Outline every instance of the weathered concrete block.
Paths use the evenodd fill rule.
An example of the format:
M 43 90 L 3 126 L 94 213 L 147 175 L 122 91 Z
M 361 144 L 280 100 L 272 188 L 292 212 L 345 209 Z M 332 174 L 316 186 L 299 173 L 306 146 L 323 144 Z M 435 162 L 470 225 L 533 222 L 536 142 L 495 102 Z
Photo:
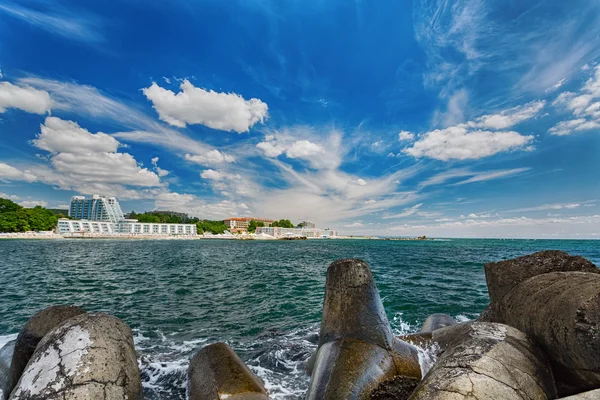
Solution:
M 203 348 L 192 358 L 188 371 L 188 392 L 190 400 L 268 400 L 268 394 L 263 384 L 258 377 L 254 375 L 233 350 L 224 343 L 216 343 Z
M 9 382 L 10 370 L 10 366 L 16 340 L 12 340 L 4 345 L 0 350 L 0 398 L 4 398 L 4 393 L 8 390 L 7 386 Z M 9 393 L 5 395 L 8 397 Z
M 501 300 L 507 293 L 519 284 L 532 277 L 551 272 L 567 272 L 571 271 L 578 272 L 600 273 L 600 270 L 592 263 L 586 259 L 580 256 L 571 256 L 567 252 L 547 250 L 509 260 L 488 263 L 484 266 L 489 295 L 491 303 Z
M 370 400 L 407 400 L 411 395 L 420 383 L 419 379 L 412 377 L 400 376 L 396 376 L 383 382 L 375 389 L 371 393 Z
M 559 399 L 560 400 L 596 400 L 600 399 L 600 389 L 596 389 L 598 390 L 594 390 L 577 394 Z
M 446 400 L 479 399 L 511 400 L 550 399 L 556 398 L 556 391 L 550 367 L 544 355 L 522 332 L 502 324 L 475 322 L 460 328 L 464 334 L 461 341 L 451 340 L 451 345 L 440 357 L 435 365 L 423 380 L 410 398 L 412 400 Z
M 10 373 L 4 393 L 6 399 L 14 388 L 41 339 L 49 332 L 62 323 L 74 316 L 82 314 L 86 312 L 83 308 L 69 305 L 58 305 L 49 307 L 38 312 L 29 319 L 18 335 L 14 349 L 10 369 Z
M 17 385 L 10 396 L 10 400 L 25 400 L 92 399 L 113 400 L 120 399 L 138 400 L 142 398 L 142 391 L 138 366 L 131 331 L 127 325 L 115 317 L 100 313 L 76 315 L 50 332 L 42 339 L 26 367 Z
M 313 357 L 314 366 L 306 399 L 368 399 L 372 390 L 378 387 L 380 383 L 397 375 L 402 375 L 419 379 L 421 374 L 416 347 L 397 339 L 393 335 L 369 267 L 364 261 L 356 259 L 343 259 L 330 264 L 327 272 L 326 287 L 318 349 Z
M 456 323 L 452 317 L 446 314 L 436 313 L 438 314 L 433 314 L 427 317 L 422 326 L 419 333 L 424 333 L 431 332 L 444 327 L 455 325 Z
M 505 323 L 524 332 L 540 345 L 550 359 L 557 381 L 559 392 L 563 396 L 600 387 L 600 274 L 584 272 L 552 272 L 530 278 L 515 287 L 500 300 L 491 306 L 492 311 L 482 315 L 480 319 L 486 321 Z

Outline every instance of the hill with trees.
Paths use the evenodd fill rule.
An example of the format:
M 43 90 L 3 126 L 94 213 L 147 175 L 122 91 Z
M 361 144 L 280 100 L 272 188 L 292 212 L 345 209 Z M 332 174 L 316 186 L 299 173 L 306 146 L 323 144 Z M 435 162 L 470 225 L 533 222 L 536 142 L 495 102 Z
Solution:
M 57 226 L 58 217 L 51 211 L 40 206 L 32 208 L 25 208 L 14 202 L 8 199 L 0 198 L 0 232 L 16 232 L 39 231 L 47 231 L 52 230 Z

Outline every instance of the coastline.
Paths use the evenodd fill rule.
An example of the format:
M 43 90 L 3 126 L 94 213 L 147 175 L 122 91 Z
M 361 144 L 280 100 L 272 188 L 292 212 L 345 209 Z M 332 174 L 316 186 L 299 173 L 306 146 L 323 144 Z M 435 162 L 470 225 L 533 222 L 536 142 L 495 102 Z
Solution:
M 250 235 L 246 234 L 238 235 L 212 235 L 208 234 L 200 235 L 148 235 L 126 234 L 114 234 L 110 235 L 100 234 L 92 234 L 88 233 L 82 234 L 61 235 L 53 232 L 21 232 L 17 233 L 0 233 L 0 240 L 215 240 L 219 239 L 224 240 L 243 240 L 250 241 L 254 240 L 261 241 L 286 240 L 286 238 L 280 238 L 264 235 Z M 429 238 L 425 239 L 417 237 L 415 238 L 387 238 L 371 236 L 336 236 L 338 237 L 319 238 L 305 238 L 308 240 L 370 240 L 393 241 L 431 241 L 436 239 Z

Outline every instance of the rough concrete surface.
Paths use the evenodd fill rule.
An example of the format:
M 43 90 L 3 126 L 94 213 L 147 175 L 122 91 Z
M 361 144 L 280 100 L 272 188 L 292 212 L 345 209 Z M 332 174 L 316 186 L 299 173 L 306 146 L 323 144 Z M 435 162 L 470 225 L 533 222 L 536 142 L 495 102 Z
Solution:
M 138 400 L 142 398 L 142 391 L 138 366 L 131 331 L 127 325 L 115 317 L 100 313 L 76 315 L 53 330 L 42 339 L 24 371 L 16 387 L 10 396 L 10 400 L 68 400 L 91 399 L 112 400 L 121 399 Z
M 230 347 L 223 343 L 216 343 L 203 348 L 192 358 L 188 371 L 188 391 L 190 400 L 268 400 L 268 394 L 261 380 L 254 374 L 250 370 Z
M 16 385 L 20 377 L 39 343 L 46 334 L 65 321 L 76 315 L 84 314 L 85 310 L 80 307 L 68 305 L 59 305 L 49 307 L 38 312 L 30 318 L 20 332 L 17 338 L 12 358 L 9 377 L 6 384 L 6 389 L 3 394 L 7 398 Z
M 544 355 L 528 339 L 522 332 L 502 324 L 474 322 L 464 329 L 463 341 L 454 341 L 448 349 L 441 355 L 436 364 L 426 376 L 410 398 L 412 400 L 461 400 L 465 399 L 480 400 L 513 400 L 556 399 L 556 392 L 550 367 Z

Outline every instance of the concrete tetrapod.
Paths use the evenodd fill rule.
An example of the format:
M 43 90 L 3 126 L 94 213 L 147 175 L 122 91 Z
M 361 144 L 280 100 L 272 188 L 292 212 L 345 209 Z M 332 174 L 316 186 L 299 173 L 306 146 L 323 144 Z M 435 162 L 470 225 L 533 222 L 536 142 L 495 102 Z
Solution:
M 421 373 L 416 347 L 397 339 L 393 335 L 371 273 L 368 264 L 358 259 L 343 259 L 330 264 L 327 273 L 325 295 L 318 347 L 314 359 L 314 366 L 306 399 L 312 400 L 355 399 L 368 399 L 372 391 L 381 383 L 398 375 L 420 380 Z
M 74 316 L 82 314 L 86 312 L 83 308 L 75 306 L 65 305 L 58 305 L 49 307 L 38 312 L 32 316 L 21 330 L 16 340 L 10 366 L 10 370 L 4 391 L 4 396 L 6 400 L 17 383 L 41 339 L 49 332 L 63 322 Z
M 600 383 L 600 276 L 598 268 L 588 261 L 580 257 L 573 257 L 561 252 L 543 252 L 509 261 L 486 264 L 486 274 L 491 297 L 491 303 L 479 319 L 484 321 L 505 323 L 524 332 L 533 340 L 540 345 L 549 358 L 556 378 L 559 394 L 564 396 L 599 388 Z M 513 286 L 506 292 L 499 290 L 500 283 L 511 280 L 503 274 L 511 276 L 514 270 L 535 263 L 541 264 L 532 269 L 543 273 L 528 278 Z M 569 272 L 558 272 L 561 268 Z
M 503 324 L 475 322 L 467 325 L 447 327 L 439 330 L 451 330 L 455 340 L 451 341 L 445 351 L 411 396 L 409 400 L 461 400 L 466 399 L 512 400 L 551 399 L 557 398 L 551 369 L 544 355 L 522 332 Z M 456 335 L 460 331 L 462 335 Z
M 10 366 L 16 340 L 12 340 L 4 345 L 0 350 L 0 398 L 4 398 L 4 392 L 8 390 L 6 388 L 10 374 Z M 8 394 L 5 396 L 8 397 Z
M 17 385 L 10 396 L 10 400 L 56 400 L 60 399 L 79 400 L 115 400 L 119 399 L 138 400 L 142 399 L 142 391 L 139 371 L 130 328 L 118 318 L 102 313 L 76 315 L 50 332 L 42 339 L 26 367 Z
M 215 343 L 203 348 L 192 358 L 188 371 L 188 388 L 189 400 L 268 400 L 268 394 L 259 378 L 254 375 L 231 348 L 224 343 Z

